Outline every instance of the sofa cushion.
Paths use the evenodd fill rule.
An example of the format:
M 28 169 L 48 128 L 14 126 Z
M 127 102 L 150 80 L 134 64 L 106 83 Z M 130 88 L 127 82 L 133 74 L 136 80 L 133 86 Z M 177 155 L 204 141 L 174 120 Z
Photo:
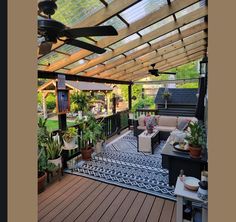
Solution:
M 145 117 L 146 116 L 142 115 L 138 118 L 138 122 L 139 126 L 145 126 L 145 125 L 144 121 Z
M 176 128 L 176 127 L 162 126 L 157 126 L 157 129 L 160 131 L 167 132 L 171 132 L 177 129 Z
M 188 127 L 188 125 L 191 120 L 191 118 L 185 117 L 179 117 L 178 120 L 177 129 L 183 131 Z
M 158 125 L 160 126 L 164 126 L 175 127 L 176 129 L 177 123 L 178 118 L 174 116 L 160 116 L 159 118 Z

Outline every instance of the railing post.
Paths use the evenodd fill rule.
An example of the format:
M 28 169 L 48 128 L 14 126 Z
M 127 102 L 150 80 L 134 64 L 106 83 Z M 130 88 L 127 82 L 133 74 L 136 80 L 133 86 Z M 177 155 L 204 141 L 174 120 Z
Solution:
M 132 85 L 130 85 L 132 84 L 128 85 L 128 104 L 129 112 L 132 108 Z
M 121 129 L 121 114 L 119 111 L 116 115 L 118 116 L 116 116 L 117 122 L 117 133 L 119 136 Z

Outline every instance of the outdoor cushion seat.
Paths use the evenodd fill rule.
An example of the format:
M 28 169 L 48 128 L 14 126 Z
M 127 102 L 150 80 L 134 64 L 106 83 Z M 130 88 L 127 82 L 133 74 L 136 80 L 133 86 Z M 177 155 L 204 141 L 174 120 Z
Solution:
M 176 127 L 162 126 L 157 126 L 157 128 L 159 131 L 166 132 L 171 132 L 177 129 L 176 128 Z
M 178 118 L 174 116 L 160 116 L 158 121 L 158 125 L 163 126 L 176 127 Z

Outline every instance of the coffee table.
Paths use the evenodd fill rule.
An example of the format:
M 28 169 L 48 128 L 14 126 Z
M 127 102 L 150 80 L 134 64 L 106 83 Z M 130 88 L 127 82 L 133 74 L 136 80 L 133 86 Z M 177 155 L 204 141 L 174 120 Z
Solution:
M 158 142 L 159 144 L 160 138 L 159 131 L 158 129 L 154 129 L 152 134 L 147 133 L 147 130 L 146 130 L 138 136 L 138 142 L 137 151 L 140 152 L 154 153 L 155 144 Z

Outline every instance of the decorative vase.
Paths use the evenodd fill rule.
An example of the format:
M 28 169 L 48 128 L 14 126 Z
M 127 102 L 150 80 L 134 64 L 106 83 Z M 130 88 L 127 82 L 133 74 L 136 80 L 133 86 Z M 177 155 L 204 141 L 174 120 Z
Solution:
M 89 147 L 85 149 L 81 149 L 82 159 L 85 160 L 91 160 L 91 155 L 93 151 L 92 147 Z
M 48 159 L 48 163 L 52 163 L 55 164 L 55 165 L 60 167 L 61 169 L 62 165 L 62 162 L 61 157 L 56 158 L 58 159 Z
M 202 151 L 201 147 L 195 147 L 191 145 L 189 145 L 190 156 L 193 158 L 199 158 L 201 155 L 201 149 Z

